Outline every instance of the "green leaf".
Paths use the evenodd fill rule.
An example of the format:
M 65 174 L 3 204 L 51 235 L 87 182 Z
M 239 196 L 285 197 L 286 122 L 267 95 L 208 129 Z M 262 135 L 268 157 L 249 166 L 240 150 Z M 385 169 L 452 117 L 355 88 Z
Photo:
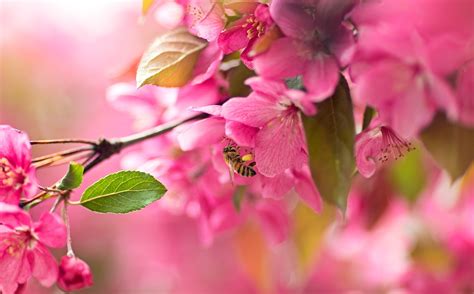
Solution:
M 248 95 L 251 91 L 250 87 L 245 84 L 245 80 L 255 75 L 254 71 L 248 69 L 242 62 L 238 66 L 229 70 L 228 76 L 227 78 L 229 82 L 229 95 L 232 97 L 244 97 Z
M 163 87 L 180 87 L 185 85 L 192 77 L 193 70 L 200 53 L 207 45 L 207 41 L 191 34 L 183 28 L 179 28 L 160 36 L 155 40 L 144 54 L 138 66 L 136 78 L 137 86 L 140 87 L 146 84 L 150 84 Z
M 425 146 L 439 165 L 448 171 L 453 181 L 460 177 L 465 173 L 469 166 L 474 160 L 474 129 L 463 126 L 449 121 L 444 114 L 438 113 L 435 117 L 430 126 L 424 129 L 421 134 L 421 138 Z
M 285 82 L 287 87 L 290 89 L 305 90 L 305 88 L 301 76 L 297 76 L 295 77 L 286 79 Z
M 351 183 L 351 178 L 355 168 L 354 157 L 355 126 L 354 121 L 352 104 L 349 89 L 345 79 L 341 76 L 340 81 L 333 95 L 329 98 L 317 105 L 318 111 L 317 115 L 310 117 L 304 116 L 303 120 L 308 146 L 310 166 L 313 178 L 322 197 L 328 202 L 337 205 L 344 213 L 347 203 L 347 198 Z
M 365 130 L 369 125 L 376 113 L 375 109 L 367 105 L 364 111 L 363 118 L 363 123 L 362 130 Z
M 126 213 L 138 210 L 161 198 L 166 191 L 166 188 L 150 174 L 137 171 L 120 171 L 120 172 L 109 175 L 101 179 L 87 188 L 80 200 L 81 205 L 93 211 L 105 213 Z
M 64 177 L 58 182 L 57 189 L 62 190 L 71 190 L 79 187 L 82 182 L 83 178 L 84 168 L 85 167 L 80 164 L 75 162 L 70 162 L 68 171 Z

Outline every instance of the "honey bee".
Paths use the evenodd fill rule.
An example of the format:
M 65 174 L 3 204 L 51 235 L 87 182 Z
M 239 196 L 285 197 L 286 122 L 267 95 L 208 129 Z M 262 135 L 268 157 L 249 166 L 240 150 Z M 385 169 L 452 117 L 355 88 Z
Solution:
M 223 148 L 224 159 L 229 168 L 231 179 L 233 182 L 233 176 L 234 172 L 242 176 L 247 177 L 251 177 L 256 175 L 256 171 L 254 170 L 253 166 L 255 166 L 255 162 L 252 162 L 246 166 L 245 162 L 252 160 L 251 154 L 247 154 L 243 156 L 240 156 L 239 152 L 237 147 L 234 147 L 229 145 Z

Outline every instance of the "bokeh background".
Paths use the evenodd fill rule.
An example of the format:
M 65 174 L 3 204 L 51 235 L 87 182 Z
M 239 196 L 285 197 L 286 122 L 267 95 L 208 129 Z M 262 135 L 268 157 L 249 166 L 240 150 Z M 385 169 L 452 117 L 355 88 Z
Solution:
M 200 241 L 196 222 L 188 217 L 169 214 L 151 206 L 137 213 L 125 215 L 99 215 L 78 207 L 71 208 L 73 243 L 76 253 L 90 264 L 94 274 L 95 286 L 81 292 L 89 293 L 339 293 L 347 290 L 404 293 L 402 289 L 421 289 L 473 291 L 474 263 L 473 195 L 474 167 L 470 169 L 466 177 L 454 183 L 435 164 L 421 145 L 417 144 L 417 150 L 410 153 L 400 161 L 390 164 L 369 181 L 356 178 L 350 200 L 348 214 L 344 220 L 332 207 L 326 206 L 319 216 L 302 204 L 292 203 L 290 239 L 278 245 L 267 242 L 261 229 L 251 219 L 241 227 L 221 233 L 211 246 L 204 246 Z M 112 137 L 132 133 L 132 118 L 112 109 L 106 102 L 105 93 L 117 75 L 127 69 L 159 32 L 163 31 L 152 14 L 141 18 L 141 3 L 137 0 L 63 1 L 43 0 L 0 0 L 0 122 L 24 130 L 34 139 L 74 137 L 87 138 Z M 87 176 L 84 186 L 103 175 L 120 169 L 120 155 L 103 164 Z M 66 166 L 39 171 L 40 180 L 45 185 L 52 183 L 64 173 Z M 58 293 L 58 288 L 43 289 L 32 280 L 26 293 Z M 34 147 L 34 155 L 40 155 L 61 147 Z M 50 207 L 48 203 L 41 206 L 35 213 Z M 65 253 L 57 250 L 58 257 Z

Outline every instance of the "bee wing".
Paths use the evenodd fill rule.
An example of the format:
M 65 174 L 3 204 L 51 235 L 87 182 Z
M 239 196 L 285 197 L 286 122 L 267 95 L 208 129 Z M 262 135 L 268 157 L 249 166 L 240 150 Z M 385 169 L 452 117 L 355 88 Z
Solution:
M 229 175 L 232 185 L 234 184 L 234 171 L 231 165 L 229 163 L 228 165 L 229 171 Z

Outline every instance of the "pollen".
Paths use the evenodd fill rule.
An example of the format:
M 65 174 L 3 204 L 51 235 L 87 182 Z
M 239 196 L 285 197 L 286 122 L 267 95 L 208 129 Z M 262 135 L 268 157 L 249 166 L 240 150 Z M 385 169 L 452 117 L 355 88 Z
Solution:
M 248 39 L 252 39 L 256 37 L 260 37 L 264 34 L 265 30 L 265 24 L 259 21 L 255 16 L 252 15 L 247 18 L 245 22 L 242 26 L 247 32 L 247 37 Z
M 7 158 L 3 157 L 4 158 L 0 158 L 0 188 L 12 188 L 16 190 L 20 189 L 22 185 L 27 181 L 27 177 L 23 169 L 19 168 L 14 168 Z

